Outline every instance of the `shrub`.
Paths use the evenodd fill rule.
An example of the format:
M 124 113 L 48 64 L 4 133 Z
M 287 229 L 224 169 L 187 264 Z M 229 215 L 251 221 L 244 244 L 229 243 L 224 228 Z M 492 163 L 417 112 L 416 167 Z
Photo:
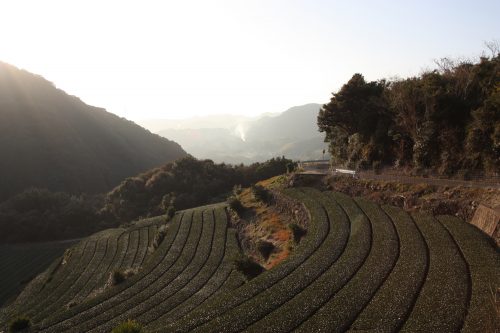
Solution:
M 264 203 L 269 203 L 271 200 L 271 195 L 269 191 L 265 188 L 263 186 L 257 185 L 253 185 L 251 188 L 253 194 L 255 199 Z
M 111 281 L 111 285 L 117 285 L 125 281 L 125 275 L 123 271 L 119 270 L 116 270 L 112 272 L 110 277 Z
M 289 228 L 291 231 L 293 235 L 294 241 L 297 243 L 299 243 L 302 237 L 306 234 L 306 230 L 302 228 L 302 227 L 295 223 L 291 223 L 290 225 L 289 223 Z
M 66 308 L 69 309 L 79 304 L 77 300 L 72 300 L 66 304 Z
M 160 245 L 164 239 L 168 229 L 166 225 L 162 225 L 158 230 L 153 241 L 152 246 L 152 251 L 156 250 Z
M 244 208 L 241 202 L 238 198 L 234 196 L 230 196 L 227 200 L 227 202 L 230 208 L 239 214 L 244 210 Z
M 129 319 L 125 322 L 122 323 L 113 329 L 111 333 L 139 333 L 143 332 L 141 324 L 135 321 Z
M 168 207 L 166 211 L 167 218 L 170 220 L 174 216 L 176 211 L 174 206 L 172 205 L 168 206 Z
M 268 241 L 260 240 L 257 244 L 257 249 L 259 252 L 263 257 L 263 258 L 267 260 L 275 248 L 274 244 Z
M 244 257 L 246 258 L 236 260 L 235 265 L 236 265 L 236 269 L 245 275 L 249 280 L 261 274 L 264 270 L 265 269 L 249 257 Z
M 114 286 L 122 283 L 129 278 L 136 274 L 138 272 L 134 269 L 132 269 L 120 270 L 119 269 L 114 271 L 110 274 L 109 282 L 107 283 Z
M 20 316 L 11 321 L 9 325 L 9 332 L 19 332 L 24 330 L 30 327 L 31 323 L 30 319 L 24 316 Z

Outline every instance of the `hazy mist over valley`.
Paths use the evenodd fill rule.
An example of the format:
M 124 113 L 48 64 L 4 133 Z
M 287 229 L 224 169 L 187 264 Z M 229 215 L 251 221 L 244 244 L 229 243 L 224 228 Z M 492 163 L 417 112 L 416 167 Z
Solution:
M 247 118 L 234 115 L 218 115 L 182 120 L 165 120 L 137 121 L 140 125 L 166 138 L 176 141 L 187 151 L 195 157 L 212 159 L 217 162 L 236 163 L 244 163 L 261 162 L 275 156 L 284 156 L 296 160 L 314 160 L 328 158 L 328 150 L 323 135 L 319 132 L 315 124 L 321 104 L 305 104 L 307 105 L 293 107 L 280 113 L 262 115 L 254 118 Z M 326 154 L 322 155 L 324 149 Z

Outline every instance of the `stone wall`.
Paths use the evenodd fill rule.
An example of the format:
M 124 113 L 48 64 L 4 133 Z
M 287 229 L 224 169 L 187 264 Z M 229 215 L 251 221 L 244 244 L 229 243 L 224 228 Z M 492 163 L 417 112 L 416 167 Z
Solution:
M 489 207 L 482 204 L 479 204 L 471 221 L 472 224 L 476 226 L 488 235 L 494 239 L 496 243 L 500 245 L 500 208 L 493 209 Z
M 283 194 L 283 193 L 276 191 L 272 191 L 273 203 L 277 211 L 288 219 L 291 223 L 295 223 L 301 226 L 302 228 L 307 229 L 310 221 L 310 216 L 308 211 L 305 207 L 304 204 Z

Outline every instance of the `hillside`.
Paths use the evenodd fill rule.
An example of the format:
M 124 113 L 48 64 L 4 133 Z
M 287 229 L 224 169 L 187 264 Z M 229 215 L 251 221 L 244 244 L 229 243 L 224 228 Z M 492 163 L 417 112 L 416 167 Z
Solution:
M 7 64 L 0 62 L 0 172 L 0 201 L 28 187 L 38 187 L 74 193 L 85 192 L 104 192 L 112 188 L 125 178 L 187 155 L 183 149 L 176 143 L 151 133 L 132 122 L 107 112 L 103 109 L 87 105 L 77 98 L 55 88 L 53 84 L 41 77 Z
M 157 132 L 161 135 L 170 138 L 181 144 L 189 153 L 198 158 L 209 158 L 217 162 L 236 163 L 250 163 L 258 161 L 263 161 L 275 156 L 285 156 L 291 159 L 298 160 L 319 159 L 323 157 L 322 152 L 327 147 L 322 134 L 318 132 L 317 119 L 320 105 L 312 103 L 304 105 L 293 107 L 281 113 L 272 115 L 265 115 L 256 119 L 242 119 L 238 122 L 236 117 L 227 116 L 227 121 L 218 116 L 204 117 L 207 125 L 201 125 L 197 119 L 183 122 L 181 127 L 177 126 L 178 122 L 172 122 L 170 126 L 166 123 L 164 125 L 169 127 Z M 150 124 L 150 129 L 159 128 L 155 125 L 145 122 L 144 124 Z M 215 128 L 216 121 L 220 121 L 220 126 Z
M 93 195 L 84 194 L 78 195 L 61 192 L 54 192 L 44 189 L 28 189 L 0 203 L 0 243 L 53 241 L 85 237 L 99 231 L 138 219 L 164 214 L 172 206 L 178 209 L 186 209 L 223 200 L 229 195 L 235 186 L 249 186 L 255 182 L 285 173 L 293 169 L 295 165 L 290 159 L 274 158 L 262 163 L 256 163 L 249 165 L 239 165 L 217 164 L 210 160 L 197 160 L 191 156 L 188 156 L 125 179 L 108 193 Z
M 409 214 L 396 207 L 377 205 L 362 198 L 352 198 L 340 193 L 322 192 L 308 188 L 285 189 L 278 195 L 283 196 L 289 204 L 281 207 L 296 215 L 295 204 L 302 205 L 309 213 L 307 232 L 288 259 L 253 278 L 246 278 L 235 263 L 242 259 L 235 231 L 222 203 L 178 212 L 170 222 L 162 216 L 137 223 L 125 229 L 112 229 L 93 235 L 71 248 L 65 257 L 33 282 L 16 301 L 0 313 L 2 326 L 21 312 L 32 321 L 32 332 L 107 332 L 128 318 L 138 321 L 150 332 L 324 332 L 365 331 L 392 332 L 494 332 L 496 318 L 491 289 L 500 284 L 500 256 L 488 238 L 473 226 L 450 216 L 434 216 L 418 213 Z M 118 283 L 108 279 L 116 269 L 122 271 L 133 268 L 132 276 Z M 167 230 L 159 237 L 159 230 Z

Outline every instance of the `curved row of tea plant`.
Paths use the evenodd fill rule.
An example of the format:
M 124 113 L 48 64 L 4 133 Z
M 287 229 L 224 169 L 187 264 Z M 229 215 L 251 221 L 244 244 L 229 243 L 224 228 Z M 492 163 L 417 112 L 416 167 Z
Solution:
M 57 242 L 33 244 L 8 244 L 0 245 L 0 307 L 6 302 L 14 297 L 20 292 L 23 287 L 44 270 L 69 247 L 75 243 L 73 240 L 66 242 Z
M 500 266 L 498 250 L 480 237 L 481 232 L 471 233 L 474 227 L 455 219 L 451 223 L 449 217 L 437 219 L 425 214 L 409 214 L 398 208 L 386 206 L 380 207 L 363 199 L 353 199 L 341 194 L 321 193 L 303 188 L 302 192 L 292 191 L 287 194 L 304 202 L 312 217 L 309 233 L 305 241 L 287 261 L 236 289 L 211 300 L 180 319 L 169 323 L 164 327 L 155 326 L 156 332 L 325 332 L 363 331 L 454 332 L 462 329 L 467 332 L 483 332 L 487 330 L 495 313 L 488 294 L 487 281 L 491 290 L 499 286 Z M 347 221 L 350 231 L 342 236 L 342 228 L 335 227 Z M 454 236 L 447 224 L 451 224 L 462 236 Z M 333 243 L 342 251 L 334 250 Z M 329 228 L 324 227 L 327 220 Z
M 235 229 L 230 228 L 224 205 L 210 205 L 180 212 L 166 224 L 167 232 L 159 246 L 152 246 L 155 234 L 166 220 L 162 217 L 141 221 L 127 228 L 104 231 L 88 238 L 72 248 L 31 284 L 7 310 L 5 318 L 12 318 L 18 313 L 27 314 L 33 322 L 33 332 L 108 332 L 121 323 L 131 319 L 137 321 L 149 332 L 334 332 L 357 331 L 398 332 L 484 332 L 495 328 L 495 309 L 491 302 L 491 291 L 500 286 L 500 256 L 496 247 L 475 227 L 448 216 L 435 217 L 419 213 L 409 214 L 398 208 L 387 206 L 381 207 L 362 198 L 353 199 L 343 194 L 303 188 L 283 190 L 283 194 L 303 204 L 311 216 L 307 233 L 288 258 L 279 265 L 247 281 L 233 264 L 241 255 Z M 115 269 L 133 268 L 135 274 L 120 284 L 104 287 L 106 280 Z

